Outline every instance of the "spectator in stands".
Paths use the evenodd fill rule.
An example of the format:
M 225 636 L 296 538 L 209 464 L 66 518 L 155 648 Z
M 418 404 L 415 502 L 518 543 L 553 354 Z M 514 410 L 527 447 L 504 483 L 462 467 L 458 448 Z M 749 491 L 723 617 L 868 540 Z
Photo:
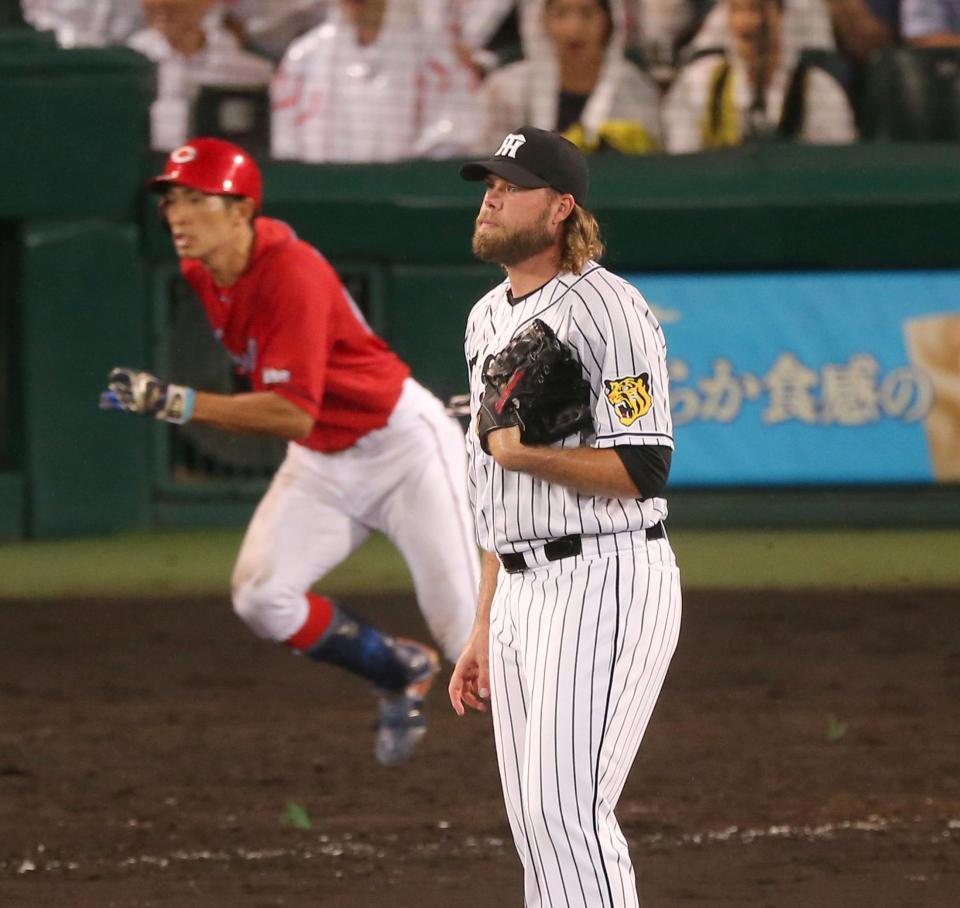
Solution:
M 787 0 L 786 27 L 791 33 L 796 47 L 833 51 L 838 49 L 855 63 L 863 63 L 876 51 L 894 42 L 899 32 L 899 0 L 792 0 Z M 723 35 L 726 28 L 726 13 L 721 3 L 716 3 L 705 18 L 703 24 L 691 42 L 688 54 L 722 46 Z
M 914 47 L 960 47 L 960 0 L 902 0 L 902 29 L 904 38 Z
M 899 3 L 895 0 L 827 0 L 832 25 L 838 48 L 843 54 L 856 64 L 866 63 L 876 52 L 894 43 L 899 29 L 898 17 Z
M 713 4 L 712 0 L 628 0 L 628 23 L 631 45 L 639 50 L 646 66 L 661 86 L 667 87 L 675 76 L 678 60 L 678 53 L 682 45 L 689 41 Z
M 114 43 L 122 43 L 144 23 L 139 0 L 23 0 L 22 6 L 25 19 L 38 30 L 53 31 L 59 44 L 64 47 L 89 46 L 103 46 Z
M 425 7 L 417 0 L 341 0 L 326 21 L 293 43 L 284 58 L 272 86 L 272 148 L 274 157 L 315 162 L 382 162 L 425 157 L 439 158 L 471 153 L 477 148 L 482 128 L 479 88 L 475 73 L 459 58 L 451 35 L 425 17 Z
M 491 148 L 516 126 L 526 123 L 542 129 L 558 131 L 587 152 L 603 147 L 630 154 L 644 153 L 660 147 L 659 91 L 651 77 L 624 56 L 625 34 L 622 8 L 618 0 L 535 0 L 526 5 L 522 27 L 528 58 L 494 71 L 485 81 L 486 123 L 486 145 Z
M 790 18 L 790 4 L 785 11 L 782 0 L 720 0 L 727 23 L 720 50 L 694 58 L 683 67 L 664 101 L 663 117 L 668 151 L 683 152 L 740 144 L 746 138 L 774 135 L 814 143 L 845 143 L 856 139 L 853 113 L 844 89 L 834 77 L 819 67 L 798 65 L 804 34 Z M 829 31 L 817 37 L 830 41 Z
M 213 9 L 213 0 L 141 0 L 148 27 L 134 34 L 126 43 L 157 64 L 157 97 L 151 107 L 151 145 L 156 150 L 171 150 L 185 143 L 190 131 L 190 114 L 192 102 L 201 86 L 267 86 L 274 69 L 270 62 L 241 48 L 237 38 L 221 24 Z
M 784 36 L 794 48 L 807 48 L 832 51 L 837 49 L 827 0 L 787 0 L 782 12 Z M 721 0 L 717 0 L 706 12 L 699 27 L 685 48 L 685 61 L 709 51 L 724 50 L 728 45 L 730 38 L 728 5 Z
M 470 47 L 478 50 L 487 46 L 508 20 L 517 13 L 518 7 L 523 0 L 468 0 L 458 9 L 459 31 L 463 42 Z
M 324 0 L 235 0 L 221 0 L 220 4 L 224 22 L 237 36 L 245 47 L 278 62 L 295 39 L 322 21 L 330 4 Z
M 628 51 L 637 51 L 652 76 L 659 82 L 668 83 L 674 71 L 677 49 L 690 38 L 714 0 L 622 0 L 622 13 L 617 17 L 622 19 L 625 46 Z M 542 0 L 468 0 L 458 5 L 455 16 L 463 45 L 470 50 L 478 64 L 488 72 L 497 65 L 514 61 L 519 55 L 530 56 L 529 35 L 520 36 L 517 20 L 524 18 L 530 7 L 542 5 Z

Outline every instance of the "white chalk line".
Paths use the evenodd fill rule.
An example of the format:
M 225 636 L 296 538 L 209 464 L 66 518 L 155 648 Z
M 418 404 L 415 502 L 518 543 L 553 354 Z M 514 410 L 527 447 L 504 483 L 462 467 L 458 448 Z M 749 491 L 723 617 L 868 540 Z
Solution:
M 141 868 L 162 869 L 183 865 L 249 863 L 289 860 L 308 861 L 320 858 L 347 858 L 371 860 L 404 860 L 404 855 L 395 847 L 352 841 L 349 835 L 339 839 L 321 834 L 313 843 L 299 847 L 258 849 L 239 847 L 231 849 L 176 849 L 165 855 L 142 854 L 114 860 L 96 859 L 86 864 L 77 860 L 48 858 L 45 845 L 38 845 L 33 855 L 16 859 L 0 861 L 0 874 L 24 875 L 38 873 L 58 873 L 82 871 L 89 866 L 122 870 Z M 767 840 L 825 841 L 849 833 L 869 835 L 907 828 L 911 822 L 872 814 L 863 819 L 815 824 L 777 824 L 761 827 L 729 826 L 721 829 L 698 832 L 650 833 L 632 839 L 630 843 L 645 847 L 693 847 L 730 843 L 746 845 Z M 468 835 L 458 842 L 448 839 L 417 843 L 411 851 L 418 855 L 443 854 L 449 856 L 512 851 L 512 843 L 500 837 Z M 935 840 L 960 840 L 960 818 L 940 822 L 930 837 Z M 438 830 L 449 830 L 451 825 L 447 820 L 436 823 Z M 931 823 L 926 818 L 916 817 L 912 822 L 916 824 Z M 395 842 L 399 836 L 389 836 Z

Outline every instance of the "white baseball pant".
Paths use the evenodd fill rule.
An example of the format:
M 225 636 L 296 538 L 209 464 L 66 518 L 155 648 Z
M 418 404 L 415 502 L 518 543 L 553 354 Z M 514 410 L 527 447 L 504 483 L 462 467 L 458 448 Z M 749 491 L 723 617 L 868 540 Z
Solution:
M 419 605 L 432 635 L 448 659 L 456 661 L 469 635 L 475 613 L 479 568 L 465 480 L 466 468 L 463 432 L 438 399 L 411 378 L 406 380 L 399 400 L 386 426 L 362 437 L 352 448 L 333 453 L 320 453 L 293 443 L 249 524 L 233 574 L 232 591 L 235 612 L 260 636 L 278 641 L 286 640 L 302 626 L 307 614 L 306 594 L 312 585 L 356 550 L 374 529 L 382 532 L 395 544 L 409 567 Z
M 681 608 L 679 572 L 667 538 L 647 542 L 636 549 L 627 533 L 602 538 L 604 554 L 568 558 L 512 574 L 501 571 L 491 611 L 490 653 L 491 701 L 500 772 L 509 821 L 523 866 L 526 908 L 634 908 L 640 904 L 627 845 L 614 811 L 658 697 L 679 636 Z

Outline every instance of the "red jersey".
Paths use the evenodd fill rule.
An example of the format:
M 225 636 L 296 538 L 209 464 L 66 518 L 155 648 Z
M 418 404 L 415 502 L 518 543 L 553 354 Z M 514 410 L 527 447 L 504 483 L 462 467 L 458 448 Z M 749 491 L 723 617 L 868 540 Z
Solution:
M 261 216 L 254 221 L 255 239 L 249 264 L 239 279 L 230 287 L 217 287 L 209 271 L 196 259 L 181 260 L 181 271 L 202 301 L 215 334 L 233 358 L 239 372 L 249 376 L 254 390 L 275 392 L 310 414 L 316 424 L 302 444 L 317 451 L 330 452 L 348 448 L 364 435 L 386 424 L 410 370 L 370 329 L 331 265 L 310 245 L 298 239 L 288 224 Z

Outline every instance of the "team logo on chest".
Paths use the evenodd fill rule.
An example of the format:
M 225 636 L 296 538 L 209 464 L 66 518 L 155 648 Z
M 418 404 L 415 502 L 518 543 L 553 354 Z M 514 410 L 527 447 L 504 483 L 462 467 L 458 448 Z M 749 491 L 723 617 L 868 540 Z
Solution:
M 610 380 L 604 379 L 605 395 L 610 405 L 615 412 L 621 424 L 625 426 L 630 426 L 649 411 L 652 405 L 652 397 L 648 372 L 633 376 L 627 376 Z

